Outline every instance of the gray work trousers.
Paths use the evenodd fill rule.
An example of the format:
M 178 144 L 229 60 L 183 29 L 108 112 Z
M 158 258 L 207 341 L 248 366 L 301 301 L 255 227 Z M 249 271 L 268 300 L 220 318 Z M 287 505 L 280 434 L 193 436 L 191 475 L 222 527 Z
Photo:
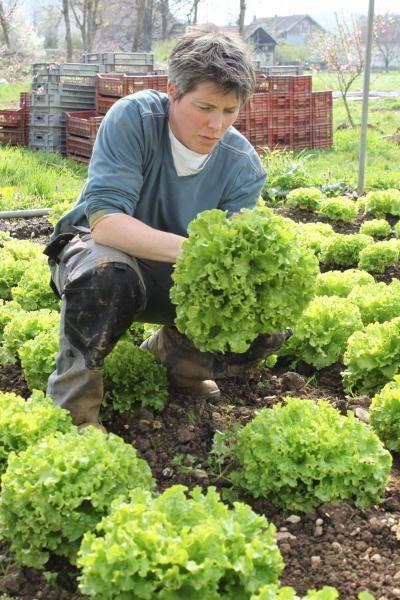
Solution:
M 59 348 L 56 360 L 56 369 L 49 378 L 47 392 L 55 404 L 69 411 L 76 425 L 97 420 L 103 396 L 103 380 L 102 373 L 104 360 L 118 340 L 134 321 L 151 322 L 163 324 L 174 324 L 175 310 L 169 299 L 169 289 L 172 284 L 171 276 L 172 265 L 138 259 L 116 249 L 95 243 L 87 229 L 78 227 L 79 232 L 54 256 L 49 260 L 53 285 L 62 299 Z

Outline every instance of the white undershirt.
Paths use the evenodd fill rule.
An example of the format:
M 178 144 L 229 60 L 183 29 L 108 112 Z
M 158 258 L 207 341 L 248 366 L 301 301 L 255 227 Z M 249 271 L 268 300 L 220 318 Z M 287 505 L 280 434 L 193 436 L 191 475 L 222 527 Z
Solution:
M 178 176 L 185 176 L 197 173 L 203 169 L 211 154 L 199 154 L 189 149 L 178 140 L 173 133 L 169 125 L 169 135 L 174 165 L 177 172 Z

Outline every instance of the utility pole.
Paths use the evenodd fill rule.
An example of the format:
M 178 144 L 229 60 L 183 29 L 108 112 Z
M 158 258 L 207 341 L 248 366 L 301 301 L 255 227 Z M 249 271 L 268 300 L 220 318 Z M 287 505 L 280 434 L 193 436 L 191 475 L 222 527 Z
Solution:
M 368 23 L 366 49 L 363 91 L 362 117 L 360 137 L 359 158 L 358 186 L 357 189 L 358 195 L 361 195 L 364 189 L 365 166 L 366 158 L 367 127 L 368 123 L 368 114 L 369 92 L 370 81 L 371 59 L 373 31 L 374 9 L 374 0 L 369 0 Z

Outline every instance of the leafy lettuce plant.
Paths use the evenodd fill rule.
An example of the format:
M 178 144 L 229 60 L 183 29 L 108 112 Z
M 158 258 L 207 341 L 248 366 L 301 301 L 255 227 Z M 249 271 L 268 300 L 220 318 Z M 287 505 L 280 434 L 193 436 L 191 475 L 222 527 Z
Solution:
M 400 375 L 395 375 L 392 381 L 388 383 L 373 397 L 370 409 L 370 422 L 372 427 L 386 447 L 391 451 L 400 452 Z
M 51 399 L 36 391 L 28 401 L 13 393 L 0 393 L 0 474 L 4 473 L 10 452 L 18 452 L 25 449 L 45 436 L 57 431 L 66 432 L 72 430 L 73 426 L 69 413 L 62 409 L 53 405 Z
M 55 328 L 39 332 L 35 337 L 24 342 L 18 349 L 18 354 L 24 374 L 25 378 L 30 390 L 37 389 L 45 391 L 47 387 L 47 382 L 50 375 L 55 369 L 55 359 L 58 351 L 59 339 L 58 327 L 53 327 Z
M 254 210 L 244 209 L 228 219 L 226 211 L 214 210 L 201 212 L 189 226 L 189 237 L 184 244 L 173 275 L 174 284 L 171 291 L 171 299 L 177 306 L 175 323 L 179 331 L 187 335 L 200 350 L 243 353 L 260 333 L 269 333 L 279 331 L 295 322 L 312 297 L 318 266 L 315 256 L 304 246 L 291 221 L 276 215 L 271 210 L 259 203 Z
M 263 497 L 282 508 L 307 512 L 313 510 L 321 503 L 342 500 L 354 500 L 357 506 L 367 507 L 379 502 L 388 480 L 392 461 L 391 456 L 371 428 L 357 419 L 351 411 L 344 417 L 325 400 L 315 401 L 296 398 L 286 398 L 286 405 L 276 405 L 271 409 L 264 409 L 239 432 L 236 453 L 240 466 L 232 478 L 235 483 L 256 498 Z
M 247 600 L 263 585 L 277 582 L 283 563 L 275 538 L 275 527 L 244 503 L 236 502 L 231 510 L 223 503 L 213 488 L 209 488 L 204 495 L 198 487 L 187 493 L 185 486 L 172 486 L 155 499 L 149 492 L 137 489 L 132 492 L 129 503 L 116 500 L 113 504 L 110 514 L 103 519 L 94 532 L 89 532 L 84 536 L 77 563 L 81 570 L 80 589 L 90 597 L 111 600 L 122 598 L 171 600 L 175 598 L 198 600 L 240 599 Z
M 394 233 L 396 237 L 396 238 L 400 238 L 400 221 L 396 221 L 398 222 L 394 225 Z
M 2 299 L 0 299 L 0 341 L 3 341 L 4 330 L 6 326 L 9 322 L 18 312 L 22 311 L 21 306 L 17 303 L 13 301 L 5 301 Z
M 391 232 L 391 227 L 387 220 L 383 219 L 371 219 L 373 220 L 365 221 L 360 227 L 360 233 L 372 236 L 375 240 L 388 237 Z
M 334 270 L 318 274 L 316 281 L 316 288 L 315 292 L 317 296 L 334 296 L 347 297 L 353 289 L 357 289 L 367 285 L 375 283 L 374 277 L 368 272 L 356 269 L 348 269 L 344 271 L 338 271 Z
M 336 296 L 320 296 L 313 299 L 305 310 L 294 328 L 293 336 L 285 343 L 280 352 L 281 355 L 288 355 L 302 360 L 318 369 L 326 367 L 338 361 L 345 351 L 347 341 L 351 334 L 363 327 L 360 312 L 357 307 L 347 299 Z
M 336 600 L 339 598 L 339 594 L 335 588 L 329 586 L 325 586 L 319 590 L 311 590 L 307 591 L 306 595 L 300 597 L 292 587 L 287 586 L 281 587 L 279 585 L 269 584 L 260 588 L 259 592 L 253 595 L 250 600 Z
M 319 205 L 317 212 L 320 216 L 327 218 L 333 221 L 352 222 L 356 220 L 358 213 L 358 207 L 355 201 L 344 196 L 337 196 L 339 197 L 324 198 Z
M 301 237 L 303 243 L 318 257 L 321 253 L 324 246 L 328 239 L 330 239 L 337 235 L 330 224 L 317 222 L 318 223 L 296 223 L 297 234 Z
M 368 214 L 372 214 L 378 216 L 382 216 L 387 214 L 396 216 L 400 216 L 400 190 L 396 189 L 387 189 L 385 190 L 377 190 L 371 191 L 367 194 L 365 204 L 365 212 Z
M 137 487 L 151 490 L 154 484 L 149 467 L 145 461 L 137 458 L 135 449 L 113 434 L 105 435 L 97 429 L 90 427 L 79 432 L 75 430 L 65 433 L 56 433 L 45 437 L 18 454 L 10 453 L 7 469 L 2 478 L 2 492 L 0 500 L 0 532 L 2 540 L 8 540 L 19 564 L 39 568 L 45 565 L 51 553 L 67 557 L 73 564 L 84 532 L 94 529 L 103 516 L 108 513 L 112 501 L 118 496 L 127 497 L 130 490 Z
M 355 287 L 353 291 L 349 294 L 348 299 L 358 307 L 360 311 L 362 320 L 365 325 L 375 322 L 383 323 L 384 321 L 388 321 L 396 317 L 400 317 L 400 281 L 396 279 L 392 279 L 392 283 L 388 285 L 382 282 L 376 282 L 360 287 Z
M 396 375 L 400 369 L 400 316 L 384 323 L 372 323 L 351 335 L 348 341 L 343 361 L 347 369 L 342 373 L 344 386 L 347 392 L 355 391 L 362 393 L 375 393 Z
M 334 265 L 348 267 L 352 267 L 358 264 L 360 253 L 364 248 L 374 243 L 374 241 L 372 237 L 361 234 L 337 234 L 334 236 L 327 239 L 321 251 L 319 259 L 322 264 Z
M 32 339 L 40 332 L 57 329 L 60 317 L 56 311 L 52 311 L 48 309 L 42 309 L 35 311 L 19 311 L 12 317 L 4 328 L 3 343 L 0 349 L 0 364 L 6 364 L 15 362 L 17 351 L 27 340 Z
M 105 396 L 104 400 L 105 410 L 111 408 L 119 413 L 128 412 L 139 405 L 157 410 L 163 409 L 168 397 L 168 385 L 166 368 L 157 362 L 151 352 L 141 349 L 128 339 L 121 339 L 105 360 L 104 373 Z
M 296 207 L 302 209 L 312 211 L 316 210 L 325 197 L 323 193 L 317 188 L 301 188 L 303 187 L 292 190 L 287 196 L 287 205 L 292 207 Z
M 381 241 L 366 247 L 360 252 L 359 258 L 358 267 L 369 272 L 382 273 L 384 272 L 386 268 L 398 262 L 399 258 L 399 247 L 391 241 Z
M 49 285 L 50 275 L 49 269 L 46 261 L 40 260 L 35 260 L 26 265 L 23 274 L 20 278 L 18 284 L 12 288 L 11 293 L 13 299 L 20 304 L 22 308 L 28 311 L 38 310 L 42 308 L 57 309 L 59 308 L 60 303 Z
M 16 286 L 28 267 L 31 261 L 35 263 L 39 261 L 45 262 L 45 258 L 42 253 L 43 248 L 40 245 L 27 241 L 8 238 L 0 242 L 0 298 L 7 300 L 11 300 L 11 289 Z

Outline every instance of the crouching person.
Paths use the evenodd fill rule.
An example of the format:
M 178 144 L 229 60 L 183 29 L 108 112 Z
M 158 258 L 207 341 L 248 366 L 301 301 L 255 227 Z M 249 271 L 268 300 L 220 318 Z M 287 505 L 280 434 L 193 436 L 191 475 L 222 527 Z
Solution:
M 94 425 L 100 428 L 99 412 L 103 396 L 102 372 L 104 360 L 134 320 L 158 323 L 164 326 L 144 344 L 167 368 L 171 380 L 180 391 L 198 397 L 217 398 L 220 390 L 212 379 L 236 374 L 282 344 L 286 334 L 262 337 L 255 342 L 247 353 L 239 357 L 229 357 L 200 352 L 173 327 L 175 312 L 169 298 L 172 268 L 181 251 L 189 223 L 201 211 L 216 208 L 233 213 L 254 206 L 264 183 L 265 173 L 258 156 L 247 140 L 232 127 L 242 105 L 254 93 L 255 77 L 250 59 L 242 43 L 219 33 L 198 33 L 181 37 L 170 55 L 167 94 L 147 90 L 122 98 L 109 110 L 100 127 L 94 147 L 87 180 L 74 208 L 58 221 L 50 243 L 46 249 L 51 267 L 53 287 L 62 299 L 60 342 L 55 371 L 49 378 L 48 393 L 56 404 L 70 411 L 75 424 L 79 426 Z

